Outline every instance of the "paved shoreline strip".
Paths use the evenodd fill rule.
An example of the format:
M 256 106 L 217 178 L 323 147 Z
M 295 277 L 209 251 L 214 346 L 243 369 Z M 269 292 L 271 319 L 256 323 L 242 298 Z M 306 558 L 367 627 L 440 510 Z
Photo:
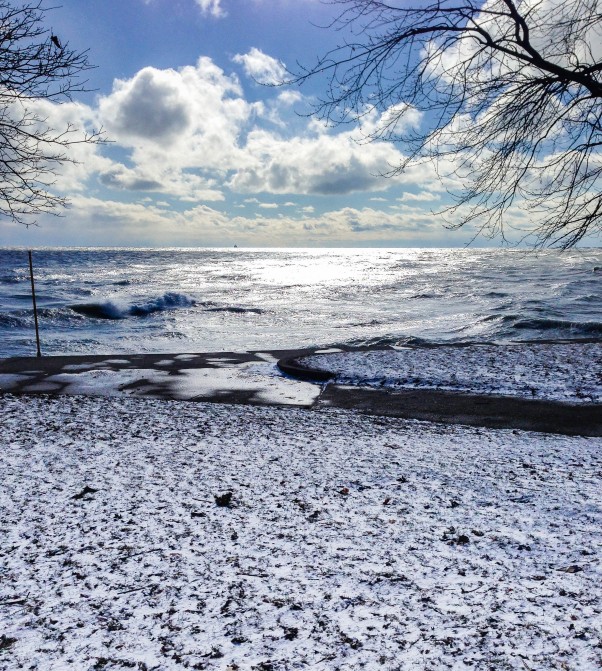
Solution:
M 578 404 L 486 394 L 474 394 L 433 389 L 376 389 L 332 383 L 333 373 L 308 369 L 298 360 L 321 351 L 317 349 L 245 351 L 186 354 L 78 355 L 36 358 L 25 357 L 0 360 L 0 393 L 21 394 L 74 394 L 112 396 L 126 395 L 167 400 L 182 400 L 255 405 L 283 405 L 306 408 L 318 411 L 330 408 L 354 410 L 364 413 L 455 424 L 500 428 L 520 429 L 569 435 L 602 436 L 602 404 Z M 342 347 L 341 351 L 371 351 L 366 347 L 352 348 Z M 278 374 L 275 364 L 286 377 Z

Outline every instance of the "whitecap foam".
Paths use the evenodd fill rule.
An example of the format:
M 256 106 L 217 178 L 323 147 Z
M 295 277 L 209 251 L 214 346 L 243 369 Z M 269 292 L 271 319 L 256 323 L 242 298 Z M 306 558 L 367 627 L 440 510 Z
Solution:
M 70 308 L 74 311 L 85 316 L 100 319 L 124 319 L 130 317 L 143 317 L 158 312 L 185 307 L 191 307 L 195 305 L 195 301 L 187 295 L 174 292 L 168 292 L 160 296 L 142 303 L 133 303 L 129 305 L 125 305 L 112 301 L 97 302 L 71 305 Z

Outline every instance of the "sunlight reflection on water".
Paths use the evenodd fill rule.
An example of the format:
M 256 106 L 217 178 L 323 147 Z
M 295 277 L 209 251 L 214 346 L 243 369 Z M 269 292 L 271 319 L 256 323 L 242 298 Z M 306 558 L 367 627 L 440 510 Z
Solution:
M 447 341 L 601 337 L 602 276 L 591 271 L 602 263 L 600 250 L 579 250 L 568 253 L 546 252 L 537 255 L 503 250 L 436 250 L 417 249 L 385 250 L 207 250 L 42 250 L 34 251 L 42 333 L 46 353 L 159 351 L 170 352 L 285 348 L 344 343 L 404 343 L 409 338 L 438 342 Z M 32 310 L 26 298 L 29 291 L 24 252 L 0 250 L 0 354 L 23 354 L 31 351 Z M 93 305 L 86 315 L 74 311 L 72 307 L 83 303 Z M 110 302 L 119 308 L 111 313 Z M 101 319 L 103 311 L 113 317 Z

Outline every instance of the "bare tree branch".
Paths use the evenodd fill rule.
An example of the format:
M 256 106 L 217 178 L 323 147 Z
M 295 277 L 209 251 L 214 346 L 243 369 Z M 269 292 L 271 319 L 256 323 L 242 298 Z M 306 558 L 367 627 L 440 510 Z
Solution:
M 43 25 L 47 10 L 41 0 L 18 5 L 8 0 L 0 0 L 0 215 L 26 225 L 34 223 L 34 216 L 43 213 L 59 214 L 67 199 L 52 192 L 56 171 L 63 163 L 76 163 L 68 151 L 73 145 L 103 142 L 103 130 L 86 132 L 76 128 L 71 123 L 61 129 L 53 128 L 48 119 L 38 111 L 40 101 L 58 103 L 71 100 L 75 93 L 86 91 L 87 81 L 79 79 L 81 74 L 91 69 L 87 52 L 74 51 Z
M 524 233 L 539 245 L 571 247 L 589 234 L 599 234 L 602 229 L 602 14 L 599 0 L 435 0 L 410 6 L 403 0 L 385 2 L 378 0 L 329 0 L 342 9 L 333 26 L 348 38 L 339 46 L 321 57 L 314 66 L 293 74 L 292 81 L 300 83 L 320 75 L 327 75 L 327 90 L 314 112 L 334 124 L 357 123 L 364 117 L 378 113 L 380 122 L 366 134 L 366 141 L 385 140 L 400 143 L 405 149 L 405 159 L 387 174 L 394 177 L 420 161 L 435 161 L 439 175 L 459 179 L 464 187 L 452 193 L 456 204 L 445 212 L 449 227 L 456 228 L 471 222 L 483 236 L 506 238 L 510 208 L 528 213 L 532 228 Z M 419 124 L 403 123 L 412 115 L 421 119 Z

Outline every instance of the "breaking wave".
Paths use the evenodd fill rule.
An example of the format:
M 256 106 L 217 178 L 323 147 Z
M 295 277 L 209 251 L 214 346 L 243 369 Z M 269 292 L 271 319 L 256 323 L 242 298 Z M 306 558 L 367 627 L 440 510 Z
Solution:
M 143 303 L 136 303 L 124 306 L 112 301 L 71 305 L 70 309 L 84 316 L 100 319 L 110 319 L 115 320 L 124 319 L 130 317 L 144 317 L 154 313 L 180 308 L 191 307 L 196 304 L 194 300 L 186 295 L 173 292 L 168 292 L 161 296 Z
M 490 336 L 494 338 L 503 334 L 515 337 L 519 336 L 519 332 L 523 332 L 527 335 L 531 332 L 541 339 L 552 337 L 565 338 L 597 338 L 602 336 L 602 322 L 594 321 L 573 321 L 542 317 L 533 317 L 511 314 L 501 315 L 496 313 L 479 318 L 478 323 L 491 324 Z
M 543 252 L 534 256 L 502 250 L 334 250 L 127 250 L 49 250 L 36 251 L 36 284 L 40 327 L 46 354 L 125 352 L 181 352 L 231 350 L 238 351 L 311 347 L 380 346 L 433 346 L 466 342 L 511 342 L 578 340 L 602 341 L 602 272 L 591 272 L 594 266 L 602 269 L 602 253 L 595 249 L 563 253 Z M 34 322 L 27 260 L 22 251 L 0 250 L 0 355 L 6 356 L 30 354 Z

